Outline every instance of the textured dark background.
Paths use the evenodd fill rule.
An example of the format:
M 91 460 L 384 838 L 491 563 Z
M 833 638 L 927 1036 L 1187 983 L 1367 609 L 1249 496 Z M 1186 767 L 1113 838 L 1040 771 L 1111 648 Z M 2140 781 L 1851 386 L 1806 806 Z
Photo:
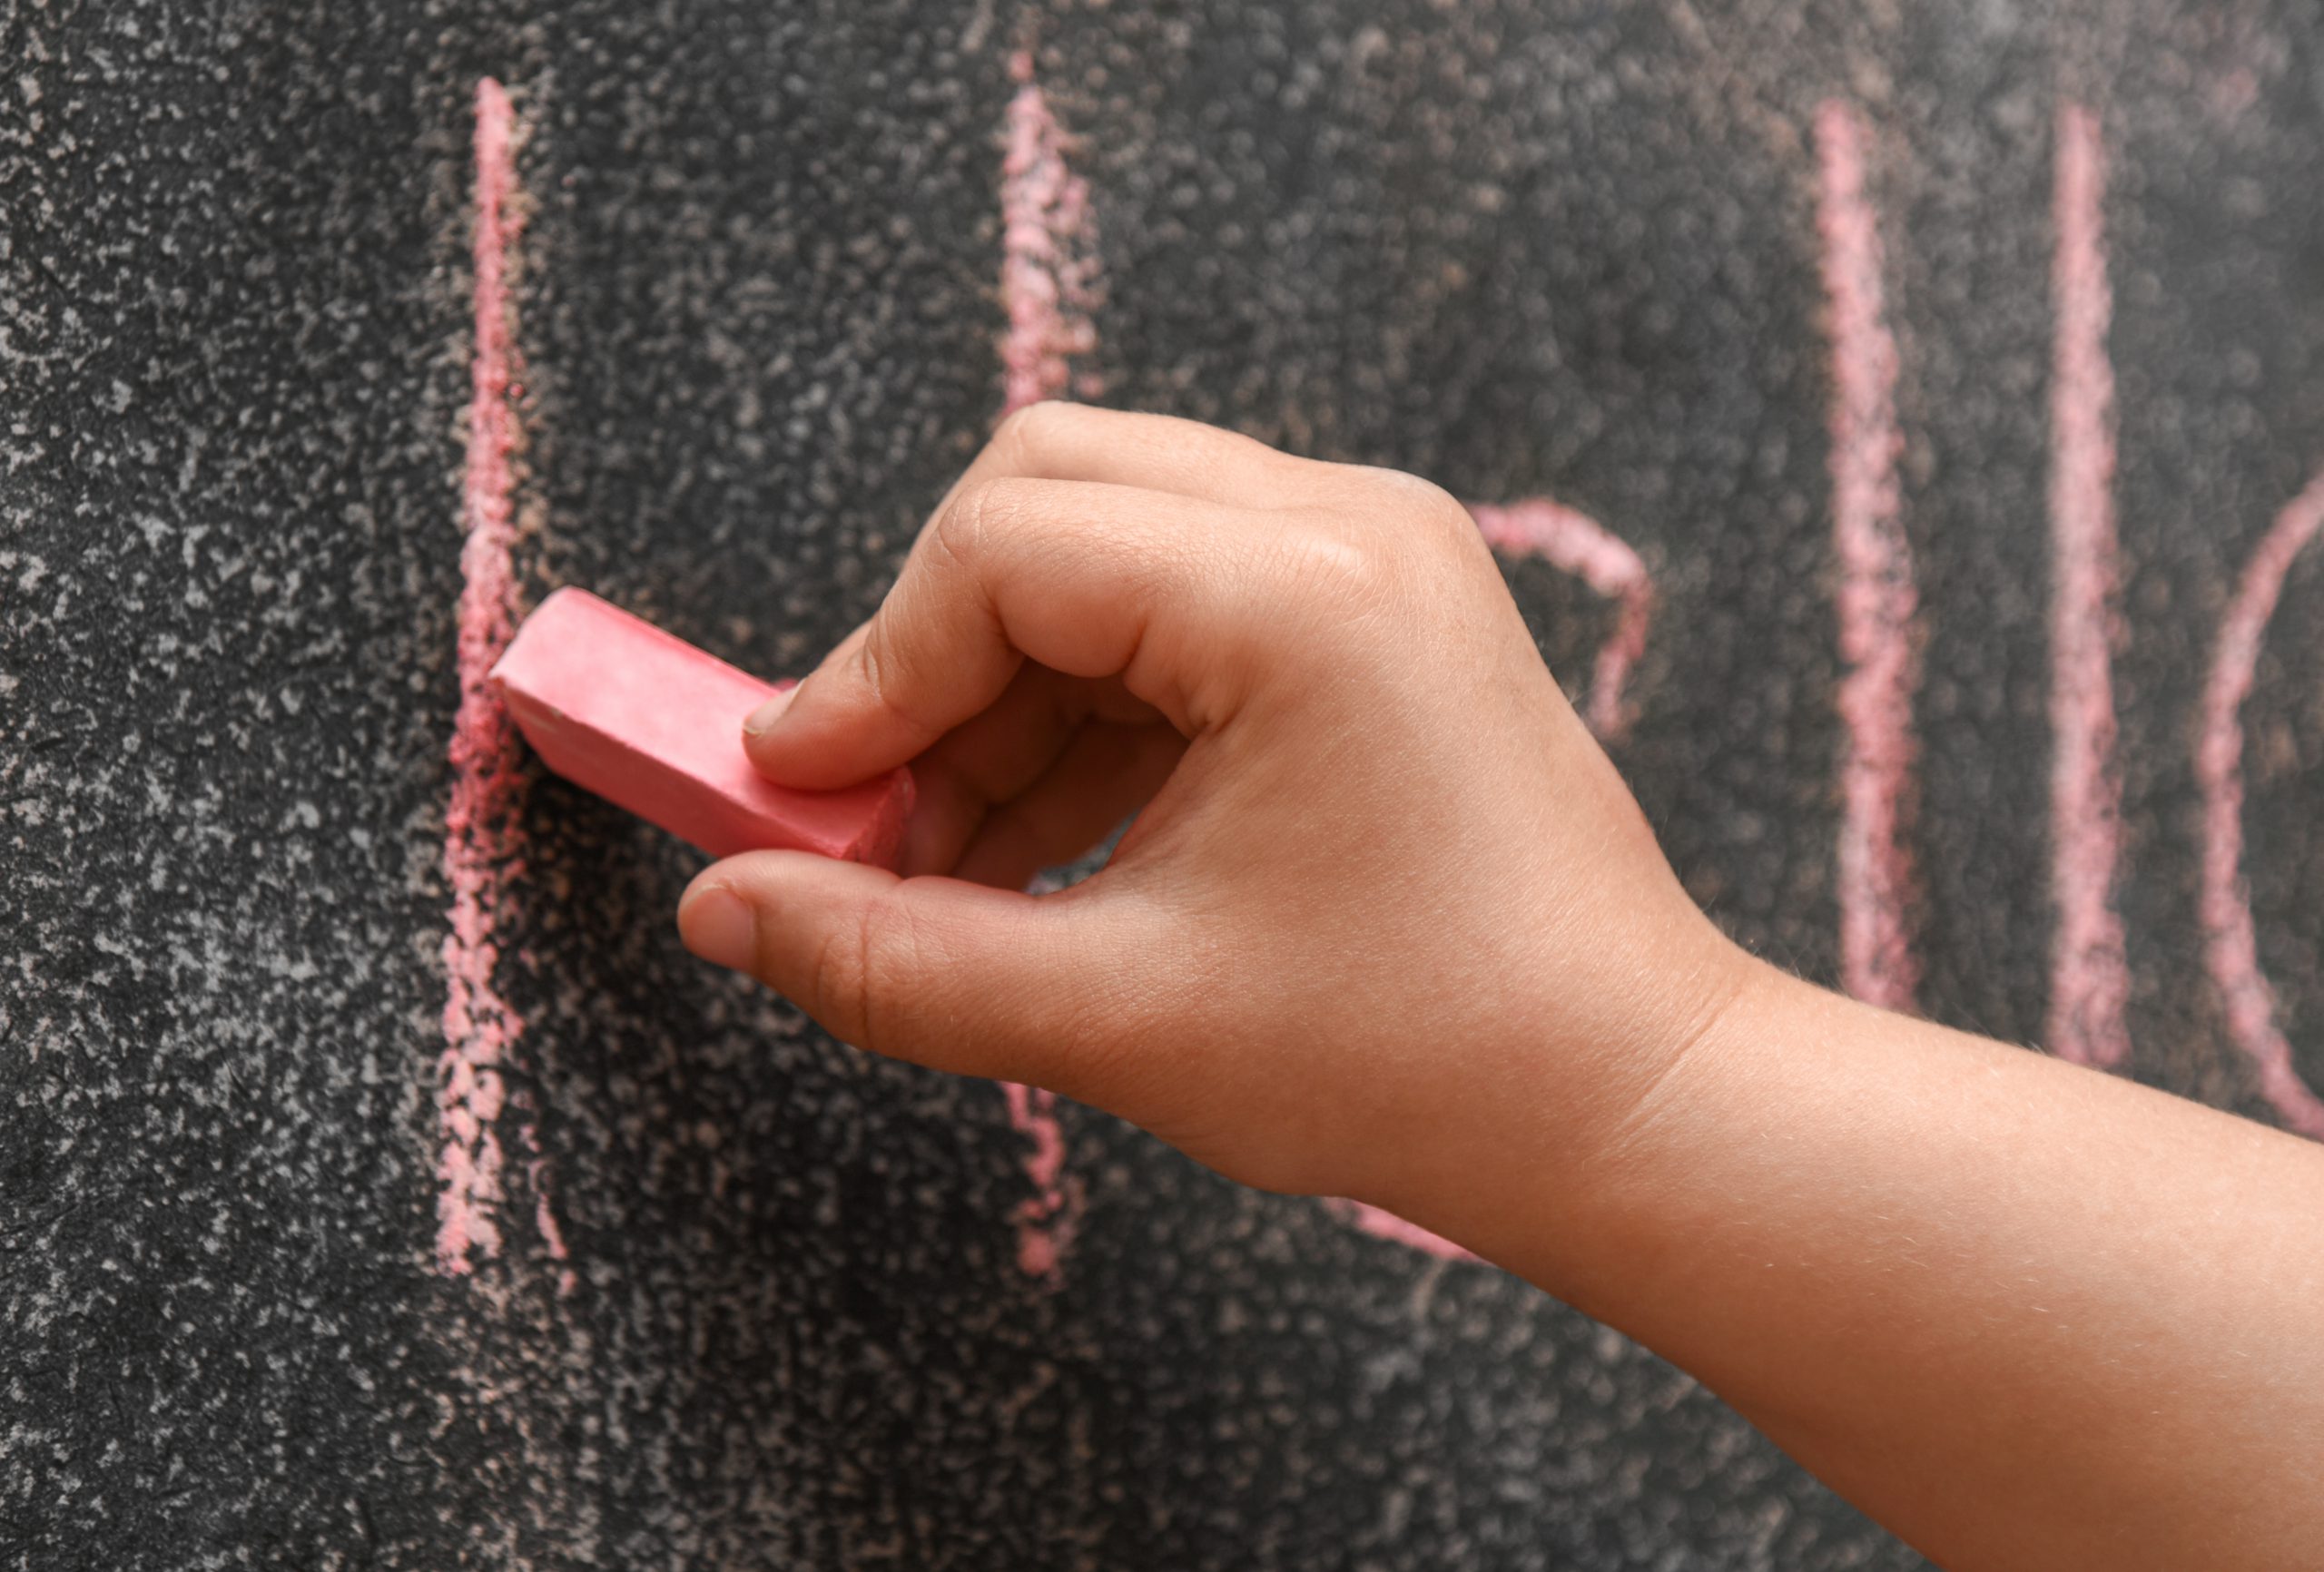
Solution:
M 2297 4 L 1599 5 L 1596 0 L 1088 1 L 258 5 L 0 1 L 0 1564 L 32 1567 L 1828 1568 L 1917 1566 L 1679 1374 L 1512 1280 L 1358 1234 L 1317 1204 L 1244 1194 L 1095 1114 L 1062 1112 L 1088 1213 L 1054 1287 L 1015 1267 L 1023 1149 L 997 1091 L 854 1056 L 680 951 L 668 912 L 694 861 L 681 847 L 551 781 L 534 786 L 502 987 L 527 1017 L 517 1112 L 535 1125 L 575 1279 L 562 1292 L 519 1177 L 507 1253 L 463 1280 L 433 1270 L 443 882 L 467 372 L 471 93 L 487 73 L 510 84 L 523 125 L 526 584 L 585 583 L 768 674 L 795 673 L 875 602 L 922 512 L 997 413 L 1000 148 L 1012 50 L 1029 44 L 1091 194 L 1108 294 L 1098 318 L 1104 400 L 1216 419 L 1306 452 L 1411 467 L 1482 501 L 1554 494 L 1638 545 L 1663 596 L 1620 761 L 1690 885 L 1743 939 L 1820 978 L 1836 974 L 1836 639 L 1811 116 L 1833 94 L 1866 116 L 1902 362 L 1905 512 L 1927 612 L 1917 852 L 1928 1012 L 2023 1041 L 2039 1037 L 2047 992 L 2046 424 L 2053 112 L 2071 94 L 2106 126 L 2129 644 L 2119 664 L 2135 1075 L 2265 1118 L 2201 964 L 2191 735 L 2217 618 L 2250 546 L 2324 454 L 2324 34 Z M 2324 684 L 2315 565 L 2295 567 L 2249 710 L 2253 903 L 2303 1071 L 2324 1079 L 2324 916 L 2315 869 Z M 1553 663 L 1578 682 L 1609 614 L 1569 580 L 1528 563 L 1512 577 Z

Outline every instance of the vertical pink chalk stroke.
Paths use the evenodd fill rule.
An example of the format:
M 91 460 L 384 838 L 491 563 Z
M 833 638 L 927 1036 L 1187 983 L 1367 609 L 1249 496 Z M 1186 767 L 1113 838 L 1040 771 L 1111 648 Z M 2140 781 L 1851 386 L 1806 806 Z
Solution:
M 521 849 L 517 819 L 521 785 L 516 732 L 485 679 L 510 636 L 517 608 L 511 557 L 513 457 L 518 435 L 514 409 L 507 269 L 519 222 L 514 210 L 513 111 L 504 88 L 489 78 L 478 82 L 475 104 L 473 348 L 464 487 L 463 585 L 458 607 L 458 703 L 449 749 L 453 780 L 442 865 L 453 899 L 442 954 L 448 979 L 438 1104 L 442 1140 L 437 1264 L 446 1273 L 466 1273 L 474 1256 L 495 1257 L 503 1243 L 497 1211 L 503 1191 L 504 1154 L 494 1125 L 507 1100 L 501 1066 L 523 1027 L 519 1017 L 494 988 L 499 905 Z
M 1022 1168 L 1033 1192 L 1016 1209 L 1019 1269 L 1026 1275 L 1053 1285 L 1059 1280 L 1063 1260 L 1077 1230 L 1084 1200 L 1081 1184 L 1065 1174 L 1066 1149 L 1063 1131 L 1056 1114 L 1056 1095 L 1048 1089 L 1004 1081 L 1001 1085 L 1012 1128 L 1029 1143 Z M 1045 873 L 1029 885 L 1030 893 L 1046 895 L 1062 886 Z
M 1505 505 L 1469 504 L 1469 510 L 1489 545 L 1498 551 L 1536 557 L 1579 579 L 1620 607 L 1616 626 L 1600 647 L 1584 710 L 1586 721 L 1600 738 L 1611 741 L 1622 735 L 1632 715 L 1625 696 L 1630 674 L 1645 650 L 1653 605 L 1653 584 L 1637 551 L 1587 516 L 1547 498 L 1530 498 Z
M 1092 249 L 1087 182 L 1070 172 L 1065 159 L 1068 142 L 1036 81 L 1029 50 L 1012 55 L 1010 72 L 1019 85 L 1009 107 L 1001 185 L 1003 253 L 1000 284 L 1009 324 L 1000 342 L 1004 388 L 1004 414 L 1065 394 L 1075 386 L 1071 359 L 1093 350 L 1097 339 L 1090 313 L 1098 301 L 1097 259 Z M 1024 1168 L 1034 1192 L 1017 1210 L 1018 1263 L 1024 1274 L 1056 1282 L 1080 1213 L 1080 1189 L 1064 1175 L 1065 1145 L 1053 1093 L 1042 1088 L 1003 1083 L 1011 1125 L 1029 1144 Z M 1077 390 L 1095 394 L 1094 378 L 1084 378 Z
M 2276 1019 L 2274 993 L 2260 968 L 2249 891 L 2242 874 L 2244 786 L 2240 710 L 2252 689 L 2260 646 L 2292 561 L 2324 526 L 2324 474 L 2319 474 L 2280 515 L 2246 565 L 2234 600 L 2222 621 L 2217 651 L 2205 687 L 2196 760 L 2203 802 L 2203 851 L 2200 906 L 2208 968 L 2222 997 L 2231 1038 L 2258 1071 L 2260 1089 L 2290 1128 L 2324 1140 L 2324 1102 L 2301 1078 Z
M 1914 890 L 1911 860 L 1902 842 L 1902 815 L 1916 757 L 1911 710 L 1917 683 L 1916 592 L 1895 467 L 1903 446 L 1894 401 L 1899 354 L 1885 319 L 1882 247 L 1866 185 L 1866 128 L 1853 107 L 1835 99 L 1820 105 L 1815 122 L 1819 179 L 1818 224 L 1834 378 L 1829 426 L 1836 549 L 1842 572 L 1837 602 L 1844 673 L 1837 702 L 1846 732 L 1837 878 L 1844 986 L 1854 996 L 1889 1008 L 1911 1010 L 1919 979 L 1906 915 Z
M 1034 77 L 1030 52 L 1020 51 L 1011 58 L 1011 74 L 1019 84 L 1008 111 L 1001 190 L 1003 240 L 1001 292 L 1009 325 L 1000 341 L 1005 414 L 1036 402 L 1061 397 L 1074 385 L 1071 358 L 1090 352 L 1096 342 L 1090 313 L 1098 300 L 1098 261 L 1091 245 L 1088 183 L 1069 171 L 1065 156 L 1068 142 Z M 1098 391 L 1094 378 L 1085 378 L 1075 389 L 1088 395 Z
M 2055 320 L 2050 404 L 2052 456 L 2048 489 L 2051 537 L 2052 892 L 2055 913 L 2046 1038 L 2050 1050 L 2073 1062 L 2105 1066 L 2122 1064 L 2131 1048 L 2124 1014 L 2130 987 L 2123 927 L 2112 901 L 2121 840 L 2120 785 L 2114 764 L 2116 725 L 2110 663 L 2117 626 L 2112 602 L 2116 583 L 2114 384 L 2107 344 L 2112 306 L 2103 232 L 2104 152 L 2097 116 L 2072 102 L 2061 108 L 2057 123 L 2053 206 L 2053 300 Z

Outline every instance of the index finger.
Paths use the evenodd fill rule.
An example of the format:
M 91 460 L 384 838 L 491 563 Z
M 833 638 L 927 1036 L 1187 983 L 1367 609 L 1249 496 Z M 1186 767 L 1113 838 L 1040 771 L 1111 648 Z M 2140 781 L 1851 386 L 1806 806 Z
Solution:
M 1344 467 L 1285 454 L 1245 436 L 1187 419 L 1155 414 L 1118 411 L 1061 402 L 1046 402 L 1025 407 L 1007 417 L 946 498 L 970 486 L 1009 477 L 1093 482 L 1136 487 L 1231 506 L 1264 508 L 1295 506 L 1312 499 L 1317 488 Z
M 1227 674 L 1248 664 L 1224 658 L 1263 623 L 1241 603 L 1260 591 L 1253 560 L 1276 537 L 1237 509 L 1149 490 L 1094 483 L 1000 478 L 958 488 L 918 543 L 880 612 L 788 697 L 757 712 L 746 727 L 745 747 L 761 771 L 785 786 L 835 789 L 904 762 L 996 701 L 1026 659 L 1076 677 L 1116 677 L 1190 738 L 1209 727 L 1236 702 Z
M 1343 467 L 1285 455 L 1246 437 L 1187 419 L 1047 401 L 1011 413 L 936 508 L 905 566 L 909 575 L 933 530 L 963 496 L 1001 480 L 1037 479 L 1134 488 L 1224 506 L 1283 508 L 1307 499 Z M 918 724 L 906 729 L 917 742 L 911 751 L 846 775 L 859 757 L 888 757 L 892 745 L 865 754 L 833 737 L 822 693 L 833 685 L 824 682 L 813 704 L 806 726 L 777 719 L 791 704 L 791 695 L 771 701 L 745 721 L 744 750 L 768 778 L 809 789 L 848 784 L 906 761 L 943 733 Z M 996 699 L 1015 670 L 1014 662 L 986 670 L 978 682 L 958 688 L 959 700 L 942 709 L 955 726 Z M 881 652 L 864 653 L 877 617 L 860 625 L 826 657 L 818 671 L 876 673 Z

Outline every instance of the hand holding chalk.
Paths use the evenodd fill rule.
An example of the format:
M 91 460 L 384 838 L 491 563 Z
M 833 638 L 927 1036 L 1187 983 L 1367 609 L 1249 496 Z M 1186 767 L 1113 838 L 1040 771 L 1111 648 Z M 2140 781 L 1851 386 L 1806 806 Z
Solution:
M 742 857 L 705 872 L 684 903 L 683 932 L 706 958 L 756 971 L 849 1042 L 950 1069 L 1044 1085 L 1125 1115 L 1231 1174 L 1267 1186 L 1402 1199 L 1442 1157 L 1418 1152 L 1410 1130 L 1460 1125 L 1477 1142 L 1539 1140 L 1472 1117 L 1480 1094 L 1558 1110 L 1579 1155 L 1735 985 L 1741 960 L 1684 897 L 1620 781 L 1551 679 L 1470 518 L 1436 487 L 1393 472 L 1303 461 L 1187 422 L 1043 405 L 1014 417 L 938 509 L 882 608 L 747 736 L 751 759 L 783 787 L 842 788 L 911 762 L 921 795 L 894 874 L 779 855 Z M 1139 816 L 1104 871 L 1074 890 L 1039 899 L 1019 892 L 1036 870 L 1078 855 L 1133 812 Z M 1459 1063 L 1423 1048 L 1460 1043 Z
M 1443 1233 L 1621 1328 L 1710 1384 L 1846 1495 L 1951 1567 L 2306 1566 L 2324 1523 L 2311 1473 L 2324 1449 L 2324 1341 L 2314 1337 L 2314 1295 L 2324 1287 L 2324 1151 L 2112 1078 L 1838 998 L 1742 956 L 1688 901 L 1620 781 L 1550 677 L 1470 519 L 1440 491 L 1401 475 L 1296 460 L 1186 422 L 1039 405 L 1012 419 L 940 507 L 880 613 L 747 735 L 749 758 L 785 788 L 845 788 L 910 762 L 921 790 L 894 872 L 788 852 L 749 853 L 704 872 L 679 918 L 695 950 L 766 978 L 848 1041 L 944 1068 L 1044 1085 L 1117 1112 L 1247 1183 L 1355 1195 Z M 1080 887 L 1039 899 L 1018 891 L 1035 869 L 1075 856 L 1135 811 L 1110 865 Z

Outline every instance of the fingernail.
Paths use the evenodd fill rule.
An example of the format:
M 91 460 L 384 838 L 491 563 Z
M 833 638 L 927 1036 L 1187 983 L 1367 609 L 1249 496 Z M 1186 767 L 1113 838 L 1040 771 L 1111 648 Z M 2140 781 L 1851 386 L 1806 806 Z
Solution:
M 786 686 L 750 713 L 743 722 L 745 737 L 757 738 L 771 731 L 789 707 L 799 684 L 793 683 Z
M 678 916 L 682 940 L 694 955 L 713 964 L 736 970 L 749 970 L 756 958 L 755 916 L 751 907 L 728 889 L 712 885 L 693 894 L 683 903 Z

